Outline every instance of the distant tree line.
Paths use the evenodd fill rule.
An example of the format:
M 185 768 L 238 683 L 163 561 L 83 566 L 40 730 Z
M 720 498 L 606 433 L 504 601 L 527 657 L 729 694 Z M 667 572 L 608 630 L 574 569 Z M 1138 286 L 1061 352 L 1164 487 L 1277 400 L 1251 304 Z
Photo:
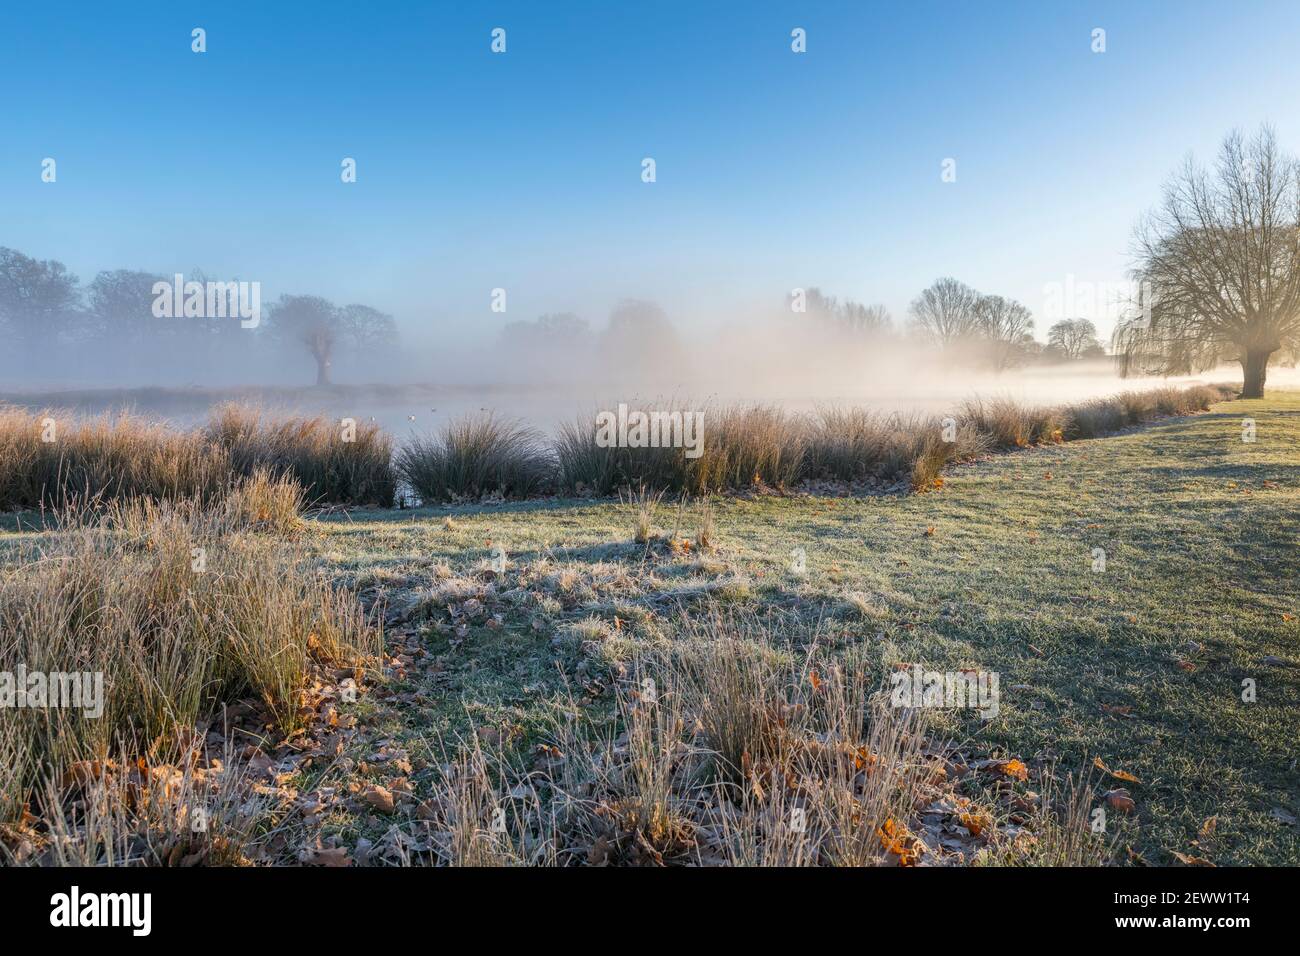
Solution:
M 597 359 L 603 368 L 616 368 L 626 376 L 651 375 L 666 368 L 682 368 L 689 364 L 688 352 L 671 320 L 659 305 L 645 300 L 627 299 L 621 301 L 611 310 L 606 327 L 596 332 L 586 320 L 572 313 L 547 313 L 534 320 L 511 321 L 501 329 L 498 346 L 504 353 L 522 357 L 535 367 L 552 366 L 563 369 L 582 365 L 574 360 L 586 355 Z
M 254 334 L 307 351 L 316 363 L 318 384 L 329 384 L 334 357 L 341 350 L 361 355 L 395 345 L 399 335 L 394 317 L 361 303 L 339 306 L 316 295 L 284 295 L 265 308 L 257 330 L 246 329 L 229 317 L 202 316 L 179 318 L 155 316 L 156 283 L 172 283 L 172 277 L 131 270 L 105 270 L 84 286 L 60 261 L 35 259 L 13 249 L 0 246 L 0 337 L 29 356 L 61 345 L 111 343 L 117 346 L 136 346 L 153 343 L 200 348 L 239 335 Z M 206 283 L 208 278 L 198 271 L 187 276 L 187 281 Z
M 786 308 L 810 329 L 834 342 L 894 341 L 927 347 L 951 362 L 1003 370 L 1017 365 L 1078 361 L 1107 357 L 1093 322 L 1082 318 L 1061 320 L 1050 327 L 1045 345 L 1032 337 L 1033 318 L 1028 308 L 1012 299 L 983 294 L 953 278 L 939 278 L 910 305 L 908 322 L 898 328 L 886 306 L 838 299 L 814 287 L 798 291 L 786 297 Z M 547 313 L 533 320 L 510 321 L 500 332 L 499 347 L 503 352 L 526 357 L 536 365 L 590 353 L 634 372 L 637 362 L 650 367 L 679 361 L 684 348 L 662 308 L 648 301 L 624 300 L 612 310 L 607 327 L 598 332 L 575 313 Z
M 1033 338 L 1034 321 L 1030 309 L 1015 300 L 984 294 L 951 277 L 943 277 L 928 286 L 911 302 L 907 322 L 897 328 L 885 305 L 866 305 L 850 300 L 840 301 L 814 287 L 786 297 L 792 312 L 805 314 L 818 328 L 844 338 L 900 339 L 927 347 L 951 361 L 1003 370 L 1013 366 L 1036 362 L 1061 362 L 1105 357 L 1093 323 L 1085 319 L 1065 319 L 1050 326 L 1046 345 Z

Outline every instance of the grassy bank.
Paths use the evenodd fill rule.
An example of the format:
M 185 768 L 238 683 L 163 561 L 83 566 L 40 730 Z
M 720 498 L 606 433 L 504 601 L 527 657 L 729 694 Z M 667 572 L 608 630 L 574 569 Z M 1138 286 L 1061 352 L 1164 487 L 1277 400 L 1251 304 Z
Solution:
M 987 451 L 1092 437 L 1166 416 L 1201 411 L 1227 394 L 1227 388 L 1199 386 L 1131 392 L 1078 405 L 1033 408 L 1007 399 L 969 401 L 949 415 L 881 414 L 859 408 L 827 408 L 802 416 L 769 406 L 675 407 L 653 411 L 700 422 L 692 450 L 671 443 L 666 433 L 654 448 L 604 441 L 592 417 L 570 423 L 552 440 L 525 425 L 482 414 L 450 422 L 437 433 L 413 437 L 394 453 L 393 438 L 371 421 L 271 414 L 250 405 L 228 404 L 215 407 L 204 426 L 182 431 L 128 414 L 87 419 L 70 413 L 0 406 L 0 509 L 59 508 L 72 501 L 214 497 L 259 468 L 294 478 L 303 488 L 310 504 L 394 505 L 400 479 L 424 502 L 517 499 L 559 493 L 610 496 L 631 488 L 703 494 L 758 488 L 792 488 L 810 481 L 847 482 L 862 490 L 896 486 L 920 491 L 932 487 L 945 465 L 974 458 Z
M 6 519 L 0 541 L 7 662 L 27 661 L 44 646 L 104 667 L 118 685 L 141 688 L 113 701 L 112 723 L 52 725 L 0 714 L 8 794 L 25 793 L 31 819 L 0 825 L 0 847 L 23 861 L 273 862 L 318 864 L 809 864 L 1300 863 L 1293 744 L 1300 731 L 1296 534 L 1300 533 L 1300 393 L 1275 393 L 1103 439 L 1044 444 L 952 467 L 929 495 L 765 494 L 678 499 L 645 492 L 619 502 L 572 498 L 295 518 L 300 493 L 264 479 L 249 501 L 210 513 L 131 511 L 112 533 L 101 525 L 34 531 L 31 517 Z M 992 720 L 966 710 L 894 710 L 876 691 L 911 664 L 941 672 L 997 672 L 1002 696 Z M 340 697 L 337 658 L 368 652 L 356 602 L 385 623 L 383 672 L 368 669 L 355 700 Z M 190 575 L 194 533 L 209 537 L 218 578 Z M 1026 439 L 1008 408 L 982 408 L 1011 443 Z M 196 802 L 218 823 L 211 839 L 196 839 L 186 821 Z M 177 727 L 207 721 L 202 740 L 162 732 L 174 711 Z M 1093 838 L 1085 827 L 1097 807 L 1108 810 L 1106 833 Z M 353 638 L 324 640 L 332 620 Z
M 536 431 L 486 415 L 453 422 L 436 435 L 412 441 L 398 455 L 397 470 L 424 502 L 481 500 L 487 497 L 522 498 L 545 493 L 609 496 L 635 488 L 700 495 L 755 488 L 789 489 L 810 481 L 848 482 L 861 489 L 900 486 L 920 491 L 932 487 L 946 465 L 975 458 L 984 452 L 1095 437 L 1160 418 L 1197 412 L 1235 392 L 1224 385 L 1132 391 L 1075 405 L 1030 406 L 1008 399 L 970 400 L 948 415 L 884 414 L 856 407 L 825 407 L 810 415 L 792 414 L 772 405 L 694 406 L 687 401 L 638 411 L 662 416 L 653 433 L 662 435 L 649 446 L 641 439 L 611 443 L 595 425 L 595 414 L 565 425 L 549 446 Z M 685 421 L 697 421 L 697 434 L 686 435 Z M 670 445 L 668 435 L 691 440 Z
M 1221 864 L 1300 862 L 1294 742 L 1300 734 L 1296 534 L 1300 532 L 1300 394 L 1272 392 L 1265 401 L 1224 403 L 1204 415 L 1161 423 L 1120 436 L 1031 449 L 955 468 L 934 495 L 880 498 L 756 496 L 660 505 L 647 517 L 653 533 L 638 543 L 638 505 L 574 500 L 397 513 L 359 513 L 321 523 L 313 543 L 327 568 L 390 607 L 390 641 L 404 663 L 392 698 L 377 704 L 371 719 L 395 748 L 428 756 L 428 740 L 484 733 L 516 754 L 535 754 L 558 714 L 608 715 L 641 654 L 673 647 L 714 612 L 756 616 L 765 624 L 749 638 L 782 653 L 815 654 L 816 668 L 839 664 L 881 682 L 900 664 L 996 671 L 1001 675 L 1002 711 L 990 722 L 962 712 L 935 711 L 933 734 L 951 738 L 975 756 L 1023 760 L 1030 769 L 1090 767 L 1094 759 L 1140 783 L 1097 772 L 1091 805 L 1118 788 L 1129 790 L 1134 809 L 1111 808 L 1121 856 L 1163 865 L 1200 857 Z M 1013 826 L 1017 811 L 995 787 L 990 805 L 1000 824 Z M 960 794 L 987 798 L 986 783 L 956 767 Z M 345 842 L 369 831 L 364 821 L 340 819 L 338 833 Z M 806 573 L 792 573 L 792 551 L 806 552 Z M 1246 416 L 1255 421 L 1257 442 L 1241 441 Z M 497 546 L 508 556 L 503 574 L 491 568 Z M 1255 702 L 1241 700 L 1246 679 L 1256 682 Z

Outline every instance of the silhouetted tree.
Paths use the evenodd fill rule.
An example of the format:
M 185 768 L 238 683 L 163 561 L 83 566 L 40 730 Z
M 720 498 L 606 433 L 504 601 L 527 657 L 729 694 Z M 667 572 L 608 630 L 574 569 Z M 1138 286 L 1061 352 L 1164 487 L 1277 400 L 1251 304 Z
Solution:
M 981 296 L 977 291 L 953 278 L 945 277 L 937 280 L 914 300 L 910 305 L 911 325 L 914 331 L 945 349 L 977 337 L 979 319 L 977 308 Z
M 1048 330 L 1048 345 L 1066 359 L 1075 360 L 1091 355 L 1101 355 L 1102 349 L 1094 323 L 1085 318 L 1061 320 L 1053 324 Z
M 608 326 L 599 337 L 599 349 L 608 367 L 631 373 L 657 371 L 683 366 L 686 362 L 686 352 L 673 325 L 662 309 L 654 303 L 637 300 L 624 300 L 611 313 Z
M 153 314 L 154 293 L 152 288 L 157 281 L 171 281 L 149 273 L 127 270 L 114 270 L 99 272 L 87 288 L 88 322 L 96 335 L 117 339 L 138 341 L 151 331 L 158 331 L 164 322 L 171 321 L 156 319 Z
M 1294 350 L 1300 342 L 1300 163 L 1279 149 L 1273 130 L 1265 126 L 1248 142 L 1237 131 L 1225 138 L 1216 167 L 1211 172 L 1189 158 L 1167 184 L 1162 204 L 1137 228 L 1136 241 L 1139 264 L 1135 272 L 1148 300 L 1145 314 L 1132 316 L 1117 327 L 1114 341 L 1121 373 L 1179 374 L 1206 370 L 1227 359 L 1239 362 L 1243 369 L 1243 398 L 1262 398 L 1270 356 L 1281 350 Z
M 881 304 L 865 305 L 849 299 L 841 302 L 834 297 L 823 294 L 819 288 L 813 287 L 804 292 L 804 310 L 807 315 L 835 331 L 864 337 L 889 332 L 892 328 L 892 318 L 887 308 Z
M 1030 310 L 1019 302 L 994 295 L 980 296 L 975 305 L 976 331 L 983 340 L 991 363 L 996 370 L 1001 371 L 1012 365 L 1020 354 L 1025 341 L 1032 338 L 1033 319 Z
M 63 263 L 53 260 L 36 260 L 8 247 L 0 247 L 0 326 L 19 346 L 31 348 L 54 344 L 61 332 L 69 329 L 77 319 L 80 300 L 77 277 L 68 272 Z
M 332 357 L 342 329 L 339 309 L 330 302 L 317 296 L 283 296 L 270 307 L 266 320 L 268 334 L 281 339 L 299 343 L 311 354 L 317 365 L 317 385 L 331 384 Z
M 573 313 L 547 313 L 531 321 L 522 320 L 511 322 L 504 326 L 501 332 L 501 345 L 514 349 L 542 348 L 547 349 L 570 349 L 585 343 L 591 336 L 590 324 Z

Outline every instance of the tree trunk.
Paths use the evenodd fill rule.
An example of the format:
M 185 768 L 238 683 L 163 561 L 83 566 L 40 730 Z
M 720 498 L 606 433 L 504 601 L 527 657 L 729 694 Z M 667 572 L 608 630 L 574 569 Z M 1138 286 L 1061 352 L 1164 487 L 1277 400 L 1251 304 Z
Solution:
M 1263 397 L 1267 366 L 1272 350 L 1258 349 L 1249 349 L 1241 362 L 1243 369 L 1244 384 L 1241 398 L 1248 399 L 1258 399 Z
M 316 384 L 318 386 L 326 386 L 331 384 L 330 378 L 331 364 L 330 359 L 326 356 L 317 356 L 317 363 L 318 366 Z

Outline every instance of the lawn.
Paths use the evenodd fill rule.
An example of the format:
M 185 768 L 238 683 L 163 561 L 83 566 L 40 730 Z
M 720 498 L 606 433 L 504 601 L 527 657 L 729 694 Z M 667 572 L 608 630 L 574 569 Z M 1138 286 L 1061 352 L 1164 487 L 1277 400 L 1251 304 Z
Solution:
M 1300 752 L 1300 601 L 1295 586 L 1300 568 L 1300 392 L 1271 392 L 1265 400 L 1222 403 L 1206 414 L 1171 420 L 1112 437 L 1017 452 L 950 469 L 940 490 L 907 497 L 818 497 L 759 494 L 660 504 L 652 520 L 661 540 L 636 543 L 637 506 L 627 502 L 564 500 L 408 511 L 353 511 L 319 518 L 308 544 L 329 574 L 388 604 L 390 646 L 398 661 L 389 690 L 363 717 L 388 747 L 437 758 L 443 743 L 474 728 L 496 740 L 532 740 L 560 710 L 577 705 L 608 716 L 600 684 L 644 647 L 670 645 L 687 627 L 706 628 L 717 607 L 770 622 L 773 631 L 869 672 L 883 684 L 901 663 L 998 672 L 1002 697 L 999 715 L 987 722 L 965 712 L 939 712 L 935 729 L 969 750 L 1076 769 L 1101 762 L 1138 780 L 1120 783 L 1098 772 L 1098 789 L 1124 785 L 1137 806 L 1122 828 L 1118 859 L 1170 865 L 1180 854 L 1221 864 L 1300 864 Z M 599 659 L 575 659 L 572 647 L 592 616 L 605 622 Z M 710 511 L 716 545 L 702 552 L 694 542 Z M 1255 442 L 1242 441 L 1245 418 L 1255 420 Z M 806 571 L 795 572 L 794 550 L 806 553 Z M 505 572 L 490 569 L 503 550 Z

